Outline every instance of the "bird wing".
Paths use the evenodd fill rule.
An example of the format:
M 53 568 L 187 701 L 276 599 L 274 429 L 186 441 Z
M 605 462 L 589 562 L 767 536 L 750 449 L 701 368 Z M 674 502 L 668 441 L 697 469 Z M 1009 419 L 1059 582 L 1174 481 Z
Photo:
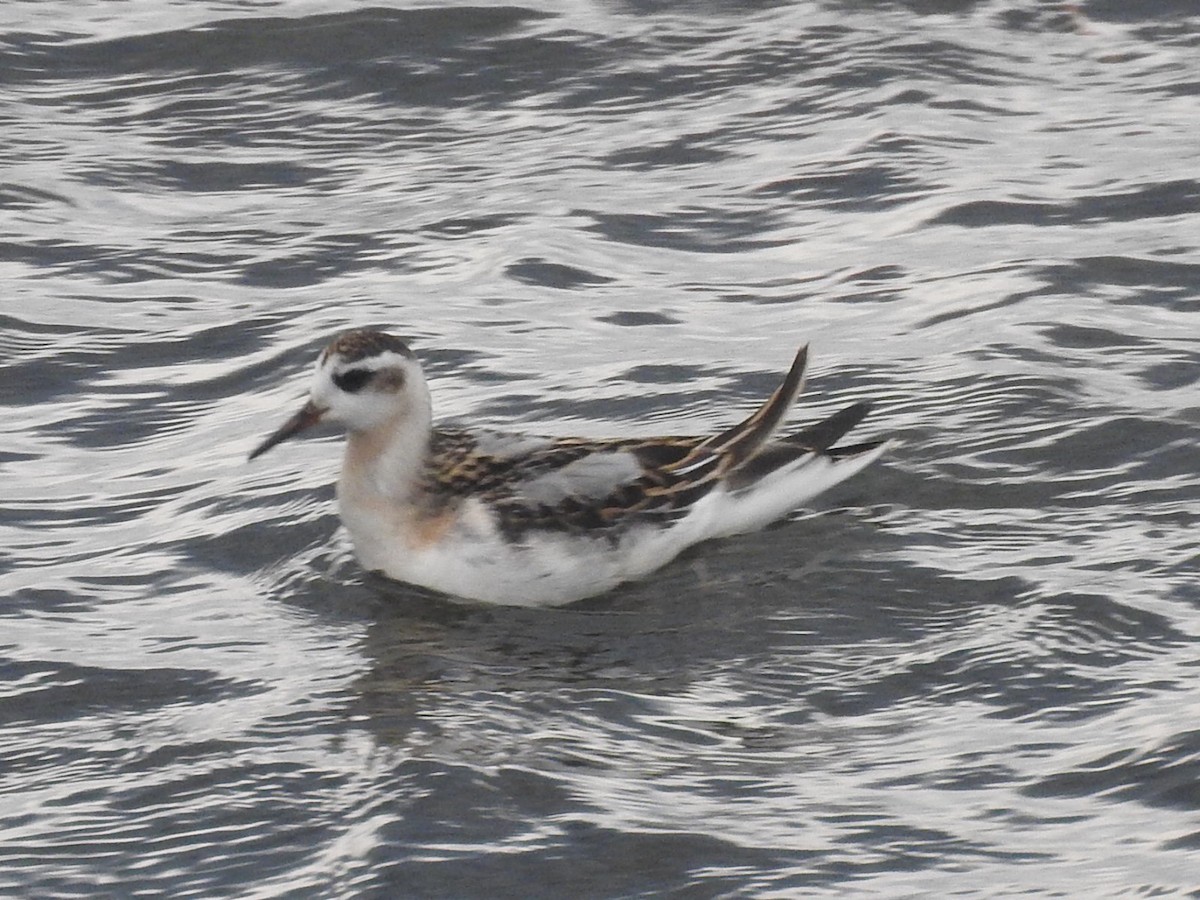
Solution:
M 506 529 L 518 532 L 530 527 L 561 527 L 567 529 L 604 529 L 652 516 L 669 517 L 685 511 L 716 486 L 725 483 L 735 490 L 749 486 L 770 472 L 806 454 L 831 452 L 830 447 L 866 414 L 866 404 L 856 404 L 797 433 L 770 443 L 803 386 L 808 348 L 801 347 L 781 385 L 753 414 L 729 429 L 709 437 L 624 438 L 601 440 L 582 438 L 541 438 L 495 431 L 436 430 L 426 479 L 433 490 L 443 495 L 474 496 L 489 502 Z
M 611 527 L 639 512 L 667 512 L 680 506 L 684 493 L 668 490 L 687 478 L 665 468 L 688 455 L 704 438 L 678 437 L 600 439 L 576 438 L 541 438 L 497 432 L 438 431 L 435 436 L 425 481 L 427 489 L 440 496 L 476 497 L 490 504 L 504 523 L 516 530 L 534 526 L 593 529 Z

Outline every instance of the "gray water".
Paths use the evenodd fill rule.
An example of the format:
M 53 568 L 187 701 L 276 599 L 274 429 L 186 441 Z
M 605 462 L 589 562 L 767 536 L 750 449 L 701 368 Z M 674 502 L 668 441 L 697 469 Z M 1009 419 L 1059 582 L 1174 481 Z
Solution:
M 0 12 L 0 399 L 3 415 L 0 593 L 0 893 L 7 895 L 446 897 L 1179 895 L 1200 887 L 1200 391 L 1200 109 L 1200 15 L 1190 2 L 680 3 L 578 1 L 496 7 L 427 2 L 6 2 Z M 856 436 L 902 441 L 884 460 L 775 529 L 699 548 L 650 579 L 580 605 L 539 611 L 458 605 L 362 574 L 339 527 L 331 496 L 339 455 L 335 435 L 288 444 L 250 465 L 245 453 L 296 406 L 316 354 L 335 331 L 381 324 L 410 339 L 429 371 L 440 415 L 541 432 L 615 436 L 723 428 L 762 400 L 805 340 L 815 356 L 800 423 L 864 398 L 877 405 Z

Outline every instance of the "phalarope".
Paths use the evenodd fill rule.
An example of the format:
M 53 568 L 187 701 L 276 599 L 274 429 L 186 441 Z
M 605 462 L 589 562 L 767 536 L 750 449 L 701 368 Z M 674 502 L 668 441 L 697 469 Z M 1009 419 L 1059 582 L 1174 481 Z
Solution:
M 868 404 L 856 403 L 793 434 L 770 441 L 802 388 L 808 348 L 801 348 L 781 385 L 757 411 L 735 426 L 713 436 L 597 439 L 542 437 L 434 426 L 429 389 L 417 358 L 402 340 L 380 331 L 362 329 L 340 335 L 320 354 L 307 403 L 250 454 L 250 460 L 320 421 L 339 424 L 349 432 L 337 492 L 340 514 L 362 566 L 390 577 L 460 597 L 490 603 L 532 606 L 561 604 L 597 594 L 654 571 L 697 542 L 755 530 L 791 512 L 817 494 L 862 469 L 883 452 L 884 440 L 839 447 L 832 446 L 867 414 Z

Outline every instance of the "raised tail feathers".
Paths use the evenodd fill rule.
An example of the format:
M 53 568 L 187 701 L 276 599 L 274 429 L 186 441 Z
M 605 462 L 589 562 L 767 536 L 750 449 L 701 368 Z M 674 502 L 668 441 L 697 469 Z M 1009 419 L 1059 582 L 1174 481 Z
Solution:
M 726 472 L 735 469 L 755 454 L 778 428 L 802 390 L 808 358 L 808 348 L 805 344 L 799 350 L 784 380 L 768 399 L 753 414 L 734 426 L 701 442 L 682 459 L 667 468 L 677 473 L 703 468 L 704 462 L 714 462 L 714 472 Z
M 769 445 L 730 472 L 726 479 L 730 489 L 736 491 L 747 488 L 770 474 L 807 456 L 824 456 L 833 461 L 846 460 L 869 453 L 882 446 L 887 441 L 875 441 L 837 447 L 832 446 L 864 419 L 870 410 L 870 403 L 858 401 L 827 418 Z
M 652 492 L 676 498 L 706 492 L 719 482 L 732 494 L 758 494 L 754 503 L 746 507 L 748 523 L 760 521 L 754 510 L 768 511 L 780 507 L 780 515 L 873 461 L 881 452 L 886 441 L 873 441 L 838 447 L 834 445 L 865 418 L 871 408 L 869 403 L 857 402 L 797 432 L 771 441 L 802 389 L 808 360 L 807 345 L 800 348 L 783 382 L 755 412 L 736 425 L 693 445 L 685 454 L 657 469 L 669 479 Z
M 840 439 L 863 420 L 870 411 L 872 405 L 868 402 L 856 402 L 827 418 L 783 439 L 783 443 L 806 447 L 812 450 L 823 451 L 828 450 Z

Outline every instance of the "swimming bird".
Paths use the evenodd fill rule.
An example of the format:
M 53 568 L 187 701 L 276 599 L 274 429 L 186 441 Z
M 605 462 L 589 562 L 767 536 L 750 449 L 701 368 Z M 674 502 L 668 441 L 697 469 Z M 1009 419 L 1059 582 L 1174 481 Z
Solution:
M 251 452 L 250 460 L 320 422 L 338 423 L 348 434 L 337 491 L 340 516 L 363 566 L 392 578 L 469 600 L 524 606 L 557 605 L 595 595 L 651 573 L 695 543 L 760 529 L 868 465 L 884 451 L 885 440 L 834 447 L 869 411 L 861 401 L 792 434 L 775 437 L 802 386 L 809 353 L 802 346 L 781 385 L 754 414 L 718 434 L 692 437 L 554 438 L 434 425 L 429 389 L 418 359 L 403 340 L 378 330 L 358 329 L 339 335 L 320 354 L 306 404 Z

